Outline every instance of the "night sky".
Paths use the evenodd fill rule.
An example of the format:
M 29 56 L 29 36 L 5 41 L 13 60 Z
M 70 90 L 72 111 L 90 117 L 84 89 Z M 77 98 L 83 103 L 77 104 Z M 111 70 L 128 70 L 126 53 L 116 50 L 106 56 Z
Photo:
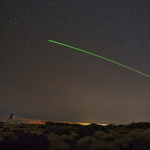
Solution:
M 0 16 L 0 34 L 0 117 L 8 116 L 12 113 L 17 114 L 20 118 L 29 119 L 47 119 L 51 121 L 84 122 L 114 123 L 123 124 L 134 122 L 150 122 L 150 78 L 142 75 L 133 71 L 107 61 L 76 50 L 52 43 L 48 41 L 49 39 L 63 43 L 85 50 L 128 66 L 146 74 L 150 76 L 150 1 L 148 0 L 72 0 L 5 0 L 0 2 L 1 11 Z

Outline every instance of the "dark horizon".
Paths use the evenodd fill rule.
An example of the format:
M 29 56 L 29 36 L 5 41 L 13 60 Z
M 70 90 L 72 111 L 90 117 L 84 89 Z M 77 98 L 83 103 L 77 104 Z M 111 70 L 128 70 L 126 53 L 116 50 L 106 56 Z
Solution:
M 86 125 L 94 123 L 95 124 L 99 124 L 104 125 L 108 124 L 121 125 L 125 125 L 133 123 L 146 123 L 146 122 L 150 123 L 150 122 L 147 121 L 143 122 L 139 121 L 133 122 L 135 121 L 123 123 L 122 121 L 122 123 L 120 122 L 121 123 L 117 122 L 102 122 L 104 121 L 95 122 L 89 121 L 91 122 L 81 121 L 76 121 L 72 122 L 63 120 L 59 121 L 61 120 L 51 120 L 47 118 L 46 119 L 34 118 L 31 119 L 30 117 L 30 119 L 26 118 L 20 118 L 18 117 L 19 120 L 21 120 L 21 123 L 30 124 L 40 124 L 48 122 L 55 122 L 62 123 L 77 124 L 75 123 L 79 124 Z M 8 119 L 10 115 L 9 116 L 5 115 L 7 116 L 0 116 L 0 122 L 7 122 L 7 118 Z

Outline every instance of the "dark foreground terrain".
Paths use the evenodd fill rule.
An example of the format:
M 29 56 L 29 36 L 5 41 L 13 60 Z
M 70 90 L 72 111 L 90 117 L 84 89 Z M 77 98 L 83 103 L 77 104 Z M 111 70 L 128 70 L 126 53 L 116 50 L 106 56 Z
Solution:
M 8 125 L 1 123 L 0 126 L 0 150 L 150 150 L 150 123 L 133 123 L 126 125 L 111 125 L 103 126 L 95 124 L 91 124 L 87 126 L 83 126 L 78 124 L 64 125 L 59 126 L 55 125 L 51 126 L 30 124 L 23 124 L 18 126 L 14 125 Z

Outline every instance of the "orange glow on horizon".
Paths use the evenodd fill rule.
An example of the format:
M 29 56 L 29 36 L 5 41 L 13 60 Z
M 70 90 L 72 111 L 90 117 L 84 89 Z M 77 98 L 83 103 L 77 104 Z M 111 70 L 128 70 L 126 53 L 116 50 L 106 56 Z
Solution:
M 62 121 L 52 121 L 50 122 L 57 123 L 65 123 L 72 124 L 70 122 Z
M 36 119 L 29 119 L 19 118 L 17 119 L 21 120 L 22 123 L 29 124 L 44 124 L 45 126 L 46 122 L 45 124 L 46 120 Z M 86 126 L 86 125 L 90 125 L 92 123 L 84 122 L 74 122 L 60 121 L 52 121 L 50 122 L 57 123 L 63 123 L 74 124 L 78 124 Z M 100 125 L 105 126 L 109 124 L 106 124 L 96 123 L 98 125 Z M 49 122 L 48 120 L 47 122 Z

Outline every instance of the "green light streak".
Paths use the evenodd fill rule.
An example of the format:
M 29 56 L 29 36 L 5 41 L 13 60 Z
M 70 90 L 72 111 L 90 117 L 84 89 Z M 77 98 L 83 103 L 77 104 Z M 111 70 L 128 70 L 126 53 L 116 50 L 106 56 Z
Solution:
M 98 55 L 84 50 L 78 48 L 65 44 L 55 41 L 51 40 L 47 40 L 50 42 L 58 44 L 64 46 L 77 50 L 83 52 L 97 57 L 111 62 L 115 64 L 119 65 L 123 67 L 131 70 L 143 75 L 150 78 L 150 75 L 145 74 L 139 71 L 134 69 L 122 64 L 117 62 L 104 57 Z

